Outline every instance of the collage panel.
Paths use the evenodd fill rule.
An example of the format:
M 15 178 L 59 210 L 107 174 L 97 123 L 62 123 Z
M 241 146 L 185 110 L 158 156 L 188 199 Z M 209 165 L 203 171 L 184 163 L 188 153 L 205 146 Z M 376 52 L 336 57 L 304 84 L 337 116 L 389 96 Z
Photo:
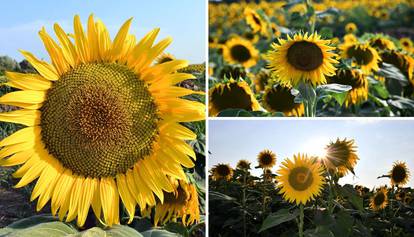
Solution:
M 209 120 L 209 218 L 208 227 L 210 236 L 352 236 L 360 237 L 373 236 L 413 236 L 414 184 L 412 173 L 414 166 L 412 139 L 414 138 L 414 120 L 370 120 L 356 119 L 291 120 Z
M 412 1 L 406 0 L 391 1 L 351 0 L 327 0 L 279 1 L 263 0 L 259 1 L 223 0 L 224 1 L 209 1 L 209 117 L 279 117 L 283 116 L 308 117 L 392 117 L 414 116 L 414 76 L 413 39 L 414 5 Z

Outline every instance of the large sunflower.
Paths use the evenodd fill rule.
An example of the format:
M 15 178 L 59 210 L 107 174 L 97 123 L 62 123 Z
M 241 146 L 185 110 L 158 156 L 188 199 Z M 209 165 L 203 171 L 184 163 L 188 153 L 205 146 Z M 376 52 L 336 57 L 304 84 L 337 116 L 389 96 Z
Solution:
M 325 179 L 323 176 L 323 168 L 319 163 L 315 163 L 304 154 L 299 154 L 294 156 L 294 160 L 286 159 L 282 163 L 282 165 L 278 171 L 276 179 L 279 187 L 280 187 L 280 194 L 283 194 L 284 199 L 290 202 L 296 202 L 297 205 L 301 203 L 305 204 L 312 199 L 321 194 L 323 184 L 325 183 Z
M 181 180 L 179 181 L 173 181 L 174 192 L 164 193 L 165 198 L 163 203 L 158 203 L 155 207 L 154 223 L 157 227 L 158 223 L 164 224 L 169 221 L 180 217 L 182 223 L 186 226 L 199 222 L 200 218 L 200 214 L 198 197 L 197 190 L 194 184 L 189 184 Z
M 266 149 L 266 150 L 261 151 L 258 155 L 257 160 L 259 164 L 259 167 L 265 169 L 269 169 L 273 167 L 276 163 L 276 154 L 271 151 Z
M 229 164 L 221 164 L 221 163 L 214 166 L 211 171 L 212 171 L 213 179 L 216 180 L 224 179 L 225 180 L 229 180 L 232 178 L 233 174 L 233 170 L 230 166 Z
M 384 209 L 387 206 L 388 202 L 388 198 L 387 194 L 388 192 L 386 188 L 384 187 L 382 187 L 371 197 L 369 205 L 371 209 L 375 210 L 376 211 Z
M 119 204 L 120 198 L 132 221 L 137 204 L 141 209 L 157 204 L 155 196 L 163 203 L 164 192 L 173 192 L 174 188 L 168 181 L 166 174 L 176 179 L 187 180 L 182 167 L 193 167 L 194 150 L 184 141 L 197 138 L 194 133 L 178 123 L 204 119 L 204 104 L 179 98 L 193 93 L 193 91 L 173 86 L 178 82 L 195 77 L 188 74 L 173 72 L 188 65 L 184 60 L 175 60 L 155 66 L 150 65 L 171 42 L 169 37 L 152 46 L 160 29 L 153 30 L 137 43 L 134 36 L 128 33 L 131 18 L 122 27 L 112 41 L 104 24 L 90 15 L 85 33 L 78 15 L 74 19 L 74 32 L 72 39 L 56 23 L 54 29 L 59 42 L 55 42 L 42 28 L 39 34 L 51 58 L 51 63 L 44 62 L 25 50 L 21 52 L 39 74 L 24 74 L 8 72 L 9 85 L 22 90 L 9 93 L 0 98 L 0 103 L 21 107 L 22 109 L 0 114 L 0 120 L 22 124 L 27 126 L 1 141 L 0 161 L 2 166 L 23 165 L 14 173 L 14 177 L 21 178 L 15 187 L 23 187 L 38 178 L 30 200 L 38 199 L 37 210 L 40 210 L 50 199 L 52 215 L 58 213 L 61 220 L 66 216 L 66 222 L 76 219 L 79 226 L 83 225 L 91 206 L 96 216 L 110 226 L 119 222 Z
M 259 58 L 259 52 L 254 46 L 250 40 L 244 39 L 240 37 L 233 37 L 226 42 L 223 51 L 223 56 L 225 61 L 232 64 L 240 64 L 245 67 L 248 68 L 255 66 Z
M 323 160 L 325 166 L 329 169 L 337 172 L 341 175 L 345 175 L 349 171 L 353 171 L 354 166 L 355 166 L 358 159 L 359 159 L 356 153 L 356 147 L 353 139 L 349 140 L 345 139 L 341 140 L 339 138 L 334 142 L 330 142 L 326 147 L 326 155 Z
M 285 86 L 280 85 L 270 86 L 266 87 L 265 92 L 263 98 L 263 104 L 265 108 L 269 111 L 274 112 L 283 112 L 285 116 L 302 116 L 304 113 L 304 107 L 303 103 L 294 103 L 295 96 L 291 95 L 291 87 Z
M 381 59 L 376 49 L 372 47 L 367 43 L 360 43 L 357 42 L 353 43 L 345 43 L 339 46 L 342 52 L 342 58 L 353 58 L 356 65 L 360 66 L 362 71 L 368 75 L 372 70 L 375 71 L 379 70 L 378 64 Z
M 390 178 L 391 180 L 391 184 L 394 185 L 402 186 L 408 183 L 410 177 L 410 173 L 405 162 L 395 162 L 392 169 L 389 173 Z
M 348 85 L 353 88 L 347 93 L 347 97 L 345 101 L 345 107 L 354 104 L 359 104 L 367 100 L 368 96 L 368 80 L 366 76 L 358 70 L 354 69 L 338 69 L 335 76 L 327 78 L 329 83 L 335 83 L 339 84 Z
M 272 46 L 273 50 L 269 51 L 266 58 L 269 62 L 268 63 L 269 68 L 276 73 L 279 81 L 283 84 L 288 84 L 295 86 L 301 82 L 307 82 L 313 85 L 326 84 L 325 76 L 332 76 L 335 72 L 335 68 L 333 64 L 338 62 L 334 59 L 337 55 L 330 51 L 334 50 L 334 47 L 329 46 L 330 40 L 322 40 L 317 33 L 311 34 L 309 37 L 307 33 L 305 35 L 299 34 L 294 35 L 293 40 L 289 35 L 287 40 L 279 39 L 279 44 L 273 43 Z
M 223 110 L 232 108 L 237 109 L 243 109 L 249 111 L 256 111 L 260 109 L 260 106 L 250 88 L 245 81 L 236 81 L 232 79 L 225 83 L 219 83 L 212 87 L 209 91 L 209 116 L 216 116 L 219 112 Z

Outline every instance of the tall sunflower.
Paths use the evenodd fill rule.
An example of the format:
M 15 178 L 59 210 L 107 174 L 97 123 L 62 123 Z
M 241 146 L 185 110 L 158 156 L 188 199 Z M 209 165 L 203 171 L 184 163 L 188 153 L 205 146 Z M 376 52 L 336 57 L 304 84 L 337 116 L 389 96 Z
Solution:
M 238 169 L 245 170 L 249 170 L 250 168 L 251 163 L 247 160 L 241 159 L 243 160 L 239 160 L 236 166 Z
M 394 185 L 402 186 L 409 182 L 410 175 L 410 171 L 409 171 L 405 162 L 397 162 L 399 161 L 395 162 L 392 169 L 389 173 L 390 178 L 391 180 L 391 184 Z
M 376 211 L 384 209 L 387 205 L 388 203 L 388 197 L 387 193 L 388 193 L 387 189 L 384 187 L 382 187 L 371 197 L 369 205 L 371 209 L 375 210 Z
M 78 15 L 74 17 L 74 33 L 72 38 L 55 23 L 54 28 L 58 41 L 54 41 L 43 28 L 39 34 L 51 58 L 51 63 L 43 61 L 26 51 L 20 51 L 39 74 L 24 74 L 7 72 L 8 85 L 21 90 L 9 93 L 0 98 L 0 103 L 19 107 L 22 109 L 0 114 L 0 120 L 22 124 L 28 126 L 0 141 L 0 166 L 22 165 L 13 175 L 20 179 L 16 187 L 23 187 L 38 178 L 30 200 L 38 199 L 37 210 L 40 210 L 50 199 L 52 215 L 58 213 L 60 220 L 73 221 L 77 216 L 77 224 L 82 227 L 91 206 L 97 218 L 101 219 L 109 226 L 119 223 L 119 205 L 121 200 L 130 217 L 129 221 L 133 220 L 136 204 L 142 209 L 156 204 L 156 197 L 163 202 L 164 192 L 173 192 L 174 188 L 168 181 L 166 175 L 182 180 L 187 180 L 182 167 L 193 167 L 194 150 L 183 140 L 193 140 L 197 135 L 179 123 L 204 119 L 204 104 L 179 98 L 195 92 L 174 85 L 182 80 L 195 78 L 191 75 L 173 72 L 188 65 L 184 60 L 175 60 L 155 66 L 150 65 L 171 42 L 169 37 L 152 46 L 160 29 L 153 30 L 138 42 L 128 31 L 132 19 L 127 20 L 112 41 L 104 24 L 90 15 L 85 32 Z
M 279 85 L 273 86 L 267 86 L 263 98 L 263 104 L 265 108 L 269 111 L 274 112 L 283 112 L 287 116 L 302 116 L 304 113 L 304 107 L 303 103 L 295 103 L 295 98 L 291 93 L 291 87 Z
M 259 162 L 259 167 L 265 169 L 269 169 L 273 167 L 276 163 L 276 154 L 269 150 L 265 149 L 258 154 L 257 158 L 258 164 Z
M 243 109 L 249 111 L 256 111 L 260 109 L 260 106 L 250 88 L 245 81 L 236 81 L 232 79 L 225 83 L 219 83 L 212 87 L 209 91 L 209 116 L 216 116 L 219 112 L 223 110 L 232 108 L 239 109 Z
M 182 223 L 186 226 L 199 222 L 200 218 L 199 202 L 198 197 L 197 190 L 194 184 L 189 184 L 181 180 L 173 182 L 174 192 L 164 193 L 165 197 L 163 203 L 158 203 L 155 207 L 154 224 L 157 226 L 160 222 L 160 224 L 164 224 L 173 219 L 180 218 Z
M 294 156 L 293 161 L 289 159 L 285 159 L 282 163 L 282 165 L 277 172 L 278 177 L 277 175 L 276 179 L 281 192 L 278 193 L 283 194 L 284 199 L 292 203 L 301 204 L 305 204 L 312 199 L 313 199 L 321 194 L 322 188 L 325 182 L 325 178 L 323 176 L 323 170 L 322 166 L 318 163 L 314 163 L 306 154 L 299 154 Z
M 240 64 L 245 67 L 249 68 L 257 64 L 257 62 L 259 59 L 259 52 L 254 46 L 252 42 L 246 39 L 239 37 L 233 37 L 226 42 L 223 51 L 223 57 L 226 62 L 233 64 Z
M 334 47 L 329 46 L 330 40 L 322 40 L 317 33 L 311 34 L 309 37 L 307 32 L 305 35 L 299 34 L 294 35 L 293 40 L 289 35 L 287 40 L 279 39 L 279 44 L 273 43 L 272 46 L 273 49 L 269 51 L 266 57 L 270 69 L 275 72 L 281 84 L 288 84 L 295 86 L 301 82 L 310 83 L 313 85 L 326 84 L 325 76 L 329 76 L 334 75 L 335 71 L 333 64 L 338 62 L 334 59 L 337 55 L 330 51 L 334 50 Z
M 229 180 L 232 178 L 233 174 L 233 170 L 230 166 L 229 164 L 221 164 L 221 163 L 214 166 L 211 171 L 212 171 L 213 179 L 216 180 L 224 179 L 225 180 Z
M 382 60 L 381 59 L 376 49 L 372 47 L 367 43 L 360 43 L 357 42 L 353 43 L 345 43 L 339 46 L 342 52 L 342 58 L 353 58 L 356 65 L 360 66 L 362 71 L 368 75 L 371 71 L 379 71 L 378 63 Z
M 358 104 L 367 100 L 368 98 L 368 80 L 366 76 L 358 70 L 354 69 L 338 69 L 335 76 L 327 78 L 329 83 L 334 83 L 351 86 L 352 88 L 348 93 L 345 102 L 345 107 L 348 107 L 349 105 Z
M 334 142 L 330 142 L 326 147 L 326 155 L 323 160 L 324 164 L 328 169 L 336 171 L 340 176 L 345 175 L 349 171 L 353 172 L 354 167 L 359 159 L 356 153 L 356 148 L 355 143 L 353 139 L 349 140 L 345 139 L 341 140 L 339 138 Z

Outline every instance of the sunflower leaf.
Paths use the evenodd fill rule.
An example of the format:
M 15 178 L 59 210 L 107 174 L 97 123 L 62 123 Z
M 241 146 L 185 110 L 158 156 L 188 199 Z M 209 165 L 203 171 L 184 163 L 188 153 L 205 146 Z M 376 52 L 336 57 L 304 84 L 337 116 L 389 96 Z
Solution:
M 259 233 L 265 230 L 281 224 L 292 220 L 296 218 L 299 214 L 299 209 L 293 209 L 295 210 L 291 211 L 288 209 L 282 209 L 278 211 L 267 216 L 266 218 L 263 222 L 261 227 L 259 231 Z

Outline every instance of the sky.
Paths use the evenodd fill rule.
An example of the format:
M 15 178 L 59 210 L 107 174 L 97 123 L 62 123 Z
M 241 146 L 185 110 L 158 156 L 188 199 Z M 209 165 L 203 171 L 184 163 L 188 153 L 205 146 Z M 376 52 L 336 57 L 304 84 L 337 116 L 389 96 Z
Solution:
M 180 59 L 185 59 L 193 63 L 200 63 L 205 62 L 205 45 L 207 36 L 205 31 L 205 0 L 180 0 L 176 1 L 166 0 L 154 0 L 148 1 L 126 0 L 121 1 L 109 0 L 77 0 L 65 1 L 43 0 L 29 1 L 2 1 L 2 12 L 0 16 L 0 56 L 7 55 L 19 61 L 23 59 L 18 50 L 23 49 L 31 52 L 40 58 L 50 60 L 37 33 L 44 25 L 49 34 L 53 34 L 53 23 L 59 23 L 66 32 L 73 32 L 73 18 L 75 14 L 79 14 L 85 27 L 88 17 L 92 13 L 106 24 L 113 38 L 123 23 L 130 17 L 134 17 L 130 32 L 136 34 L 137 38 L 143 37 L 145 33 L 156 27 L 162 28 L 157 41 L 170 35 L 173 39 L 173 43 L 165 51 Z
M 293 157 L 293 154 L 306 153 L 314 155 L 323 154 L 324 148 L 331 140 L 347 138 L 354 139 L 357 146 L 357 153 L 360 159 L 355 168 L 355 176 L 349 174 L 340 180 L 340 184 L 360 184 L 371 188 L 390 183 L 388 178 L 377 179 L 377 177 L 388 173 L 392 166 L 394 161 L 405 161 L 411 171 L 412 176 L 407 186 L 414 187 L 414 121 L 404 120 L 381 120 L 375 119 L 365 120 L 352 120 L 248 120 L 209 120 L 209 150 L 211 154 L 209 158 L 209 168 L 218 163 L 228 163 L 234 168 L 240 159 L 246 159 L 252 161 L 252 167 L 257 166 L 256 154 L 265 149 L 269 149 L 277 154 L 277 165 L 271 170 L 275 172 L 283 159 Z M 255 168 L 252 174 L 259 175 L 261 171 Z

